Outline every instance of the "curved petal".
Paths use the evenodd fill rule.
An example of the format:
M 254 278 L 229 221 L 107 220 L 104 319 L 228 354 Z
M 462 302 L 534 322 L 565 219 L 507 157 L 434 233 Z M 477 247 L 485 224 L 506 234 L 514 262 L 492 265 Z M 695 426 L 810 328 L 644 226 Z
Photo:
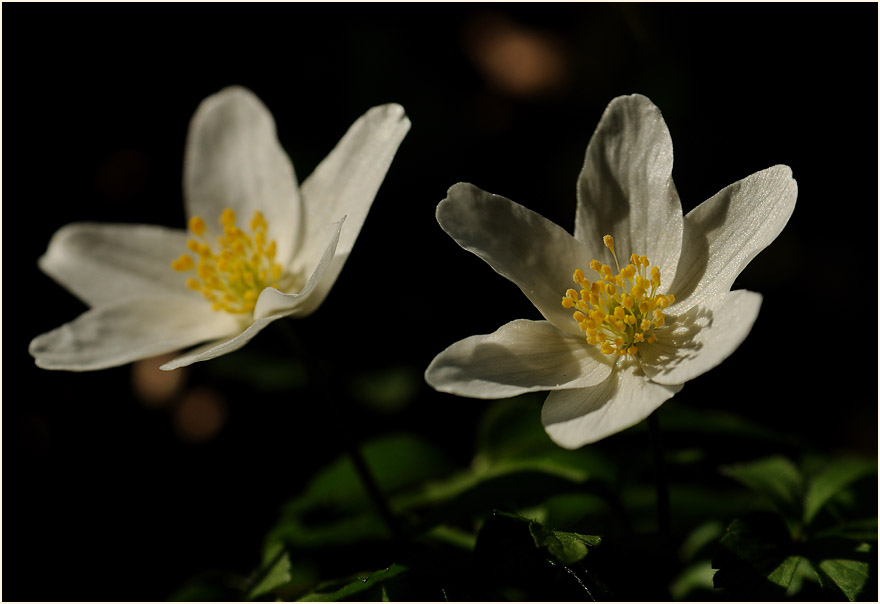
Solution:
M 305 317 L 315 311 L 323 300 L 333 281 L 326 279 L 326 273 L 332 265 L 341 231 L 345 221 L 344 216 L 343 219 L 325 229 L 324 246 L 324 253 L 300 292 L 292 293 L 285 293 L 273 288 L 267 288 L 262 291 L 254 309 L 254 315 L 258 320 L 268 316 L 283 313 L 287 316 Z
M 324 227 L 346 217 L 346 222 L 339 239 L 335 258 L 324 276 L 329 282 L 318 294 L 324 297 L 341 271 L 352 249 L 380 186 L 401 143 L 411 126 L 402 106 L 395 104 L 388 104 L 372 108 L 355 121 L 335 147 L 302 184 L 303 216 L 302 242 L 295 259 L 297 269 L 310 274 L 324 253 L 325 241 L 322 235 Z
M 39 260 L 39 268 L 90 306 L 100 306 L 137 295 L 155 295 L 163 293 L 200 299 L 197 293 L 185 288 L 185 277 L 171 268 L 171 262 L 186 251 L 186 235 L 183 231 L 150 225 L 75 223 L 62 227 L 54 234 L 45 253 Z
M 572 388 L 581 388 L 595 384 L 604 379 L 611 370 L 611 366 L 594 347 L 586 345 L 582 339 L 565 334 L 546 321 L 515 320 L 503 326 L 492 334 L 473 336 L 457 342 L 435 357 L 426 371 L 425 379 L 435 390 L 474 398 L 491 399 L 512 397 L 526 392 Z
M 460 246 L 482 258 L 497 272 L 517 285 L 547 320 L 563 331 L 575 335 L 582 333 L 571 317 L 573 311 L 562 308 L 561 301 L 566 291 L 574 286 L 572 275 L 576 268 L 585 268 L 590 259 L 585 248 L 562 228 L 538 214 L 501 196 L 490 194 L 470 184 L 460 183 L 450 188 L 446 197 L 437 207 L 436 216 L 440 225 Z
M 196 215 L 205 220 L 209 229 L 218 229 L 218 219 L 225 207 L 235 210 L 240 228 L 248 223 L 256 210 L 261 210 L 268 224 L 267 239 L 276 241 L 278 261 L 287 265 L 294 251 L 301 218 L 300 199 L 293 167 L 277 138 L 275 124 L 271 113 L 253 93 L 241 87 L 229 87 L 205 99 L 200 105 L 190 123 L 186 146 L 184 168 L 184 190 L 187 218 Z
M 646 97 L 639 95 L 617 97 L 607 107 L 589 143 L 584 164 L 578 182 L 578 202 L 575 223 L 575 238 L 582 242 L 596 259 L 615 267 L 612 257 L 602 242 L 604 235 L 611 234 L 615 241 L 615 250 L 622 267 L 632 254 L 647 255 L 653 264 L 660 267 L 665 281 L 671 283 L 678 263 L 681 246 L 683 216 L 680 201 L 672 179 L 673 153 L 671 137 L 660 110 Z
M 28 349 L 40 368 L 76 371 L 96 370 L 123 365 L 136 360 L 152 357 L 237 332 L 240 328 L 238 321 L 227 313 L 213 312 L 204 300 L 192 300 L 184 297 L 138 296 L 89 310 L 71 322 L 33 339 Z
M 637 365 L 633 364 L 614 371 L 602 382 L 590 388 L 554 391 L 549 394 L 542 408 L 542 422 L 547 433 L 556 444 L 565 448 L 574 449 L 597 441 L 639 423 L 680 390 L 682 386 L 668 386 L 657 384 L 647 379 Z
M 736 290 L 713 298 L 677 317 L 669 330 L 657 330 L 658 342 L 644 346 L 640 352 L 643 370 L 655 382 L 668 385 L 682 384 L 708 371 L 718 365 L 733 353 L 748 335 L 758 315 L 762 300 L 760 294 L 743 290 Z
M 167 371 L 190 365 L 194 363 L 209 360 L 236 351 L 244 346 L 264 328 L 274 321 L 288 315 L 284 314 L 279 314 L 255 320 L 243 331 L 230 338 L 214 341 L 189 351 L 167 363 L 163 364 L 160 369 Z
M 727 187 L 686 215 L 682 255 L 676 278 L 669 291 L 675 294 L 677 301 L 671 312 L 684 312 L 713 296 L 730 290 L 736 278 L 754 257 L 775 239 L 787 223 L 794 209 L 797 196 L 797 185 L 788 166 L 778 165 L 753 174 Z

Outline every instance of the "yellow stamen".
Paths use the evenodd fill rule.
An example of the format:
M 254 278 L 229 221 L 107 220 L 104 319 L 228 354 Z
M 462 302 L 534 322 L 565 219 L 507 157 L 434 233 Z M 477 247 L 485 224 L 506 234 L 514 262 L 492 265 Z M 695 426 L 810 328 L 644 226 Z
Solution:
M 283 272 L 281 265 L 275 262 L 276 244 L 274 240 L 266 242 L 267 223 L 261 211 L 256 211 L 249 223 L 251 234 L 247 233 L 235 225 L 236 213 L 228 208 L 221 213 L 219 220 L 222 235 L 216 236 L 217 252 L 207 240 L 208 229 L 204 220 L 196 215 L 188 221 L 189 229 L 194 238 L 187 240 L 187 249 L 197 256 L 198 263 L 189 254 L 183 254 L 172 262 L 172 268 L 178 271 L 194 270 L 197 278 L 191 277 L 186 280 L 186 287 L 200 292 L 212 305 L 213 309 L 238 314 L 252 312 L 260 293 L 267 287 L 277 287 Z
M 652 266 L 647 256 L 634 253 L 629 257 L 630 263 L 621 269 L 617 260 L 613 238 L 607 234 L 602 240 L 611 252 L 617 266 L 617 274 L 607 265 L 595 259 L 589 263 L 589 268 L 599 274 L 599 281 L 589 282 L 580 268 L 573 271 L 573 281 L 583 288 L 578 292 L 573 289 L 567 290 L 562 300 L 563 308 L 578 308 L 572 315 L 589 344 L 597 345 L 604 354 L 622 356 L 635 356 L 639 354 L 639 343 L 651 344 L 657 341 L 655 331 L 665 325 L 667 317 L 663 311 L 675 302 L 674 294 L 660 294 L 661 272 L 659 266 Z

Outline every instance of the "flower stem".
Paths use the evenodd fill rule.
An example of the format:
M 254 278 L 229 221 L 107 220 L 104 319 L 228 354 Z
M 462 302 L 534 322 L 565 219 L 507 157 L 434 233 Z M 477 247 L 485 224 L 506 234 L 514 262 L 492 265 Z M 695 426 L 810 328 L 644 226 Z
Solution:
M 648 417 L 649 432 L 651 436 L 655 475 L 655 481 L 657 505 L 657 518 L 658 532 L 661 540 L 664 544 L 669 541 L 671 525 L 669 495 L 664 452 L 662 444 L 658 414 L 657 410 Z
M 328 366 L 317 347 L 306 346 L 300 333 L 294 332 L 288 321 L 278 321 L 286 337 L 291 343 L 297 354 L 305 364 L 313 395 L 320 400 L 321 406 L 329 416 L 329 425 L 334 425 L 340 428 L 340 436 L 345 445 L 345 451 L 374 507 L 396 542 L 403 539 L 404 533 L 397 518 L 393 513 L 358 445 L 359 440 L 351 421 L 351 413 L 342 408 L 339 397 L 335 396 L 335 391 Z
M 353 442 L 349 441 L 347 448 L 347 453 L 359 476 L 363 485 L 369 496 L 375 508 L 391 533 L 392 537 L 395 541 L 401 541 L 404 536 L 401 526 L 391 509 L 360 450 Z

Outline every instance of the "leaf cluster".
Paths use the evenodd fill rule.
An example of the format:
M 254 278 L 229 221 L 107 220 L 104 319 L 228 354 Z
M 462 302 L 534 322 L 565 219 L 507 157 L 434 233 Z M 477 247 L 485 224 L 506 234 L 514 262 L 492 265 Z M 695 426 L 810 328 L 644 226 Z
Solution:
M 642 424 L 592 447 L 571 451 L 554 446 L 540 426 L 540 396 L 528 395 L 490 405 L 484 414 L 471 460 L 464 466 L 428 440 L 408 432 L 389 433 L 363 444 L 362 455 L 397 524 L 390 528 L 363 483 L 351 458 L 343 455 L 317 471 L 305 488 L 286 502 L 264 540 L 261 565 L 246 574 L 218 573 L 195 578 L 174 596 L 179 600 L 334 601 L 444 601 L 693 600 L 876 599 L 876 461 L 811 455 L 791 439 L 726 413 L 689 408 L 673 401 L 661 413 L 671 509 L 668 532 L 659 530 L 649 435 Z M 743 461 L 735 456 L 743 450 L 760 456 Z

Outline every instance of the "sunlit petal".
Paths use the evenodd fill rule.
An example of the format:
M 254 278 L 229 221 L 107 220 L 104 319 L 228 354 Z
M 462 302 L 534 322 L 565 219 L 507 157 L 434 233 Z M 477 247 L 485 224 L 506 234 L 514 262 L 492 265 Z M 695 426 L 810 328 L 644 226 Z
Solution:
M 517 320 L 503 326 L 492 334 L 469 337 L 454 344 L 436 357 L 426 371 L 426 381 L 437 390 L 475 398 L 504 398 L 532 391 L 585 387 L 598 383 L 611 372 L 611 364 L 593 347 L 587 347 L 575 336 L 562 332 L 546 321 Z

